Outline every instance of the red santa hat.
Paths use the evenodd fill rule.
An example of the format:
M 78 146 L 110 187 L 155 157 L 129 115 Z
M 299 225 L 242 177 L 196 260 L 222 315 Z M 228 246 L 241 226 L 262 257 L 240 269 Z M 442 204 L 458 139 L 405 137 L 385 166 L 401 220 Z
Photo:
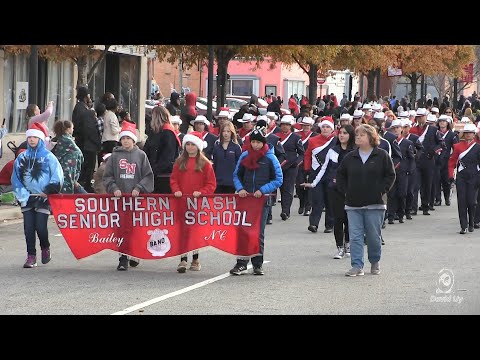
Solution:
M 26 132 L 26 136 L 27 138 L 31 136 L 33 136 L 42 139 L 44 142 L 47 137 L 49 137 L 48 130 L 44 125 L 38 122 L 36 122 L 31 124 L 29 128 Z
M 196 131 L 191 131 L 193 132 L 188 133 L 183 137 L 182 146 L 184 149 L 185 147 L 187 142 L 190 142 L 196 145 L 199 150 L 200 151 L 201 151 L 208 146 L 207 142 L 203 140 L 202 134 L 201 133 Z
M 137 124 L 126 121 L 123 121 L 122 123 L 122 127 L 121 131 L 119 135 L 119 139 L 120 139 L 125 136 L 127 136 L 134 140 L 134 144 L 135 143 L 137 142 L 136 129 L 136 125 Z
M 335 128 L 333 118 L 329 116 L 324 116 L 321 121 L 319 125 L 320 129 L 324 125 L 330 126 L 332 129 L 333 131 Z

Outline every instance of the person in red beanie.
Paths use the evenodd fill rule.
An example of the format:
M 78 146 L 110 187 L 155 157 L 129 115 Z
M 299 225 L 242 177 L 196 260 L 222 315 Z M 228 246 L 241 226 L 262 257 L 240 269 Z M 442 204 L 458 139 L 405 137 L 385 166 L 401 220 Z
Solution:
M 212 164 L 202 151 L 207 145 L 203 138 L 201 133 L 194 131 L 185 135 L 182 142 L 183 151 L 174 164 L 170 182 L 171 189 L 175 197 L 181 197 L 184 195 L 193 195 L 193 197 L 198 197 L 209 194 L 214 194 L 216 187 L 216 179 Z M 189 269 L 192 271 L 199 271 L 201 267 L 198 257 L 198 251 L 194 251 L 191 265 Z M 180 273 L 185 273 L 187 268 L 187 254 L 183 254 L 176 270 Z

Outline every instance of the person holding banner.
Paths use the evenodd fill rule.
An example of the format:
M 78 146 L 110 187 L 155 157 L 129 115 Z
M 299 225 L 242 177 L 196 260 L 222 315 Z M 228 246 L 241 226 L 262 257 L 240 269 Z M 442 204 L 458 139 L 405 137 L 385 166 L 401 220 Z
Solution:
M 20 204 L 24 222 L 24 230 L 27 247 L 27 258 L 23 266 L 25 268 L 32 268 L 37 266 L 36 257 L 36 233 L 40 241 L 42 264 L 47 264 L 51 259 L 50 244 L 48 238 L 48 229 L 47 224 L 51 209 L 47 197 L 48 194 L 52 194 L 59 193 L 63 185 L 63 181 L 64 177 L 61 165 L 55 156 L 46 147 L 45 140 L 46 136 L 44 132 L 35 128 L 31 128 L 26 131 L 27 143 L 27 150 L 18 155 L 14 163 L 13 173 L 11 178 L 13 191 Z
M 175 162 L 170 180 L 170 186 L 175 197 L 179 197 L 192 194 L 195 198 L 204 195 L 214 194 L 216 187 L 216 179 L 212 164 L 202 151 L 208 146 L 207 142 L 203 140 L 203 134 L 197 131 L 193 131 L 185 135 L 182 142 L 183 150 L 179 158 Z M 194 271 L 201 271 L 201 265 L 198 259 L 199 258 L 198 251 L 193 251 L 193 259 L 189 270 Z M 188 259 L 187 254 L 183 254 L 176 270 L 180 273 L 185 273 L 187 268 L 187 263 Z
M 468 224 L 468 232 L 474 232 L 474 220 L 476 207 L 480 162 L 480 144 L 477 143 L 474 138 L 478 130 L 474 124 L 466 124 L 463 130 L 464 139 L 453 145 L 453 151 L 448 163 L 448 171 L 450 184 L 454 183 L 454 171 L 456 168 L 456 183 L 457 193 L 458 211 L 461 228 L 460 234 L 466 234 Z
M 283 174 L 282 169 L 278 160 L 274 153 L 273 145 L 268 143 L 264 132 L 264 128 L 255 128 L 250 134 L 250 148 L 242 153 L 240 157 L 233 175 L 235 187 L 240 197 L 244 198 L 250 193 L 257 198 L 275 192 L 283 184 Z M 264 275 L 263 264 L 265 229 L 269 212 L 272 205 L 272 197 L 268 196 L 265 200 L 260 226 L 260 254 L 251 258 L 254 275 Z M 248 258 L 239 257 L 234 268 L 230 270 L 230 274 L 237 275 L 241 275 L 247 273 Z
M 135 197 L 142 193 L 152 193 L 154 189 L 154 175 L 149 161 L 146 154 L 136 146 L 137 139 L 136 132 L 136 124 L 124 121 L 119 136 L 122 146 L 118 146 L 114 148 L 112 154 L 106 161 L 105 169 L 103 177 L 103 182 L 108 193 L 112 193 L 117 197 L 121 197 L 123 193 L 130 194 Z M 117 270 L 122 271 L 128 270 L 129 263 L 127 255 L 121 253 Z M 139 264 L 139 260 L 130 259 L 130 266 L 134 267 Z M 131 242 L 135 239 L 129 239 Z

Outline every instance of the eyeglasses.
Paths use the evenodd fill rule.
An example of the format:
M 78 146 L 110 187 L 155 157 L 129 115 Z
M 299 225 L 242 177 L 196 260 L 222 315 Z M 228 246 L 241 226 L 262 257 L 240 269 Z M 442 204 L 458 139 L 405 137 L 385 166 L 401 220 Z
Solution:
M 444 113 L 448 114 L 452 114 L 452 112 L 451 111 L 447 111 Z

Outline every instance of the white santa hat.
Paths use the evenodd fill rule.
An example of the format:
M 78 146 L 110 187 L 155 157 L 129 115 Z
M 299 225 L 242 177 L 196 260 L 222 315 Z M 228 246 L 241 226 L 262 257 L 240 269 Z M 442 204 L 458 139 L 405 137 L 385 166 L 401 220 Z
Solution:
M 122 127 L 121 131 L 119 135 L 119 139 L 122 139 L 122 137 L 127 136 L 133 139 L 134 143 L 138 142 L 137 141 L 136 130 L 136 125 L 135 123 L 131 123 L 127 121 L 123 121 L 122 123 Z
M 333 117 L 326 116 L 324 117 L 323 117 L 319 125 L 320 129 L 321 128 L 325 125 L 329 126 L 333 130 L 335 129 L 334 122 L 332 118 Z
M 186 134 L 183 138 L 182 143 L 182 147 L 185 148 L 186 142 L 190 142 L 197 146 L 200 152 L 201 151 L 208 146 L 208 142 L 204 141 L 201 133 L 196 131 L 192 131 L 192 132 Z

